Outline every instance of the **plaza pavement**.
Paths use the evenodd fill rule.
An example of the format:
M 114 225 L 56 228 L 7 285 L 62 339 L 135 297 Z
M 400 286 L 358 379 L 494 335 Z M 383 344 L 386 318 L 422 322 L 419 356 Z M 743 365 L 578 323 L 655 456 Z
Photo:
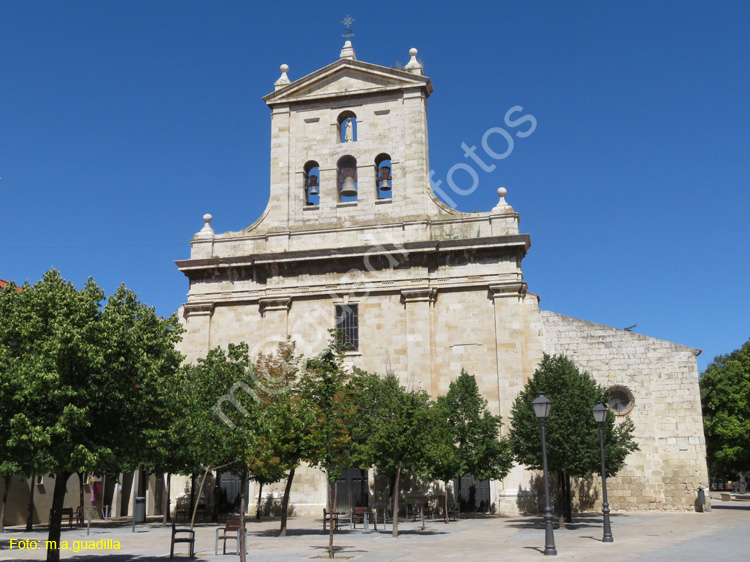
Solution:
M 750 561 L 750 502 L 723 502 L 715 499 L 713 510 L 708 513 L 620 513 L 612 515 L 613 543 L 602 543 L 601 515 L 597 514 L 575 517 L 569 528 L 554 530 L 559 560 L 623 561 L 652 562 L 688 560 Z M 391 530 L 368 533 L 346 529 L 336 533 L 334 543 L 338 557 L 361 562 L 416 561 L 471 561 L 504 560 L 512 561 L 543 560 L 544 532 L 540 517 L 488 516 L 445 524 L 441 521 L 428 521 L 424 532 L 419 522 L 401 522 L 399 539 L 392 538 Z M 154 522 L 137 526 L 135 534 L 127 523 L 95 522 L 88 537 L 85 529 L 64 529 L 62 538 L 71 544 L 75 541 L 112 539 L 120 542 L 121 550 L 100 551 L 61 551 L 61 560 L 92 562 L 143 562 L 169 559 L 170 528 Z M 327 557 L 328 534 L 323 532 L 321 518 L 290 517 L 288 537 L 275 537 L 279 524 L 278 520 L 248 521 L 248 561 L 269 562 L 292 562 Z M 46 526 L 27 534 L 22 527 L 12 527 L 0 536 L 0 560 L 45 560 L 46 553 L 43 547 L 46 536 Z M 236 555 L 214 556 L 215 524 L 198 524 L 196 528 L 196 561 L 229 562 L 239 559 Z M 40 541 L 38 550 L 9 550 L 9 541 L 27 538 Z M 187 544 L 176 546 L 175 560 L 187 561 Z

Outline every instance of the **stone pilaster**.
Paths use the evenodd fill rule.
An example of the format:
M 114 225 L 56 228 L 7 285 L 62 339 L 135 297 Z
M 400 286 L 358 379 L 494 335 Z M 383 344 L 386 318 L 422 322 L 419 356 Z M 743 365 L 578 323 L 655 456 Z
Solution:
M 214 310 L 214 303 L 208 302 L 199 302 L 197 303 L 188 303 L 183 306 L 182 313 L 182 320 L 186 331 L 183 337 L 183 342 L 180 348 L 186 356 L 187 362 L 193 362 L 199 357 L 204 357 L 211 348 L 211 320 Z
M 436 288 L 425 287 L 416 289 L 406 289 L 401 291 L 401 296 L 406 310 L 407 366 L 408 375 L 407 386 L 416 389 L 422 389 L 430 393 L 432 397 L 436 398 L 438 391 L 438 383 L 434 366 L 433 340 L 434 328 L 434 313 L 433 306 L 437 296 Z
M 291 307 L 292 299 L 288 296 L 274 296 L 260 299 L 259 304 L 260 312 L 262 319 L 263 340 L 256 345 L 254 352 L 262 351 L 268 353 L 274 352 L 279 343 L 285 341 L 289 333 L 288 328 L 289 311 Z
M 495 335 L 496 345 L 499 412 L 507 422 L 513 401 L 522 388 L 523 382 L 523 350 L 522 346 L 523 336 L 523 312 L 521 308 L 521 301 L 526 290 L 526 284 L 518 281 L 494 284 L 489 287 L 494 306 Z M 504 425 L 502 431 L 507 431 L 507 425 Z

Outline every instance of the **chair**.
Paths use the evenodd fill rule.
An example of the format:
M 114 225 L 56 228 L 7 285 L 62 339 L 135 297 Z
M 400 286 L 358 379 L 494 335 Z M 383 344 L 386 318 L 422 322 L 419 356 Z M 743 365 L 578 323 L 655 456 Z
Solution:
M 178 520 L 183 519 L 181 520 L 187 521 L 190 517 L 190 512 L 189 505 L 185 503 L 178 503 L 176 507 L 175 515 L 175 519 Z
M 454 520 L 460 520 L 461 516 L 460 511 L 460 503 L 453 503 L 448 505 L 448 511 L 447 515 L 449 520 L 453 519 Z
M 216 529 L 215 555 L 218 555 L 218 544 L 221 539 L 223 542 L 223 554 L 226 554 L 226 540 L 236 540 L 236 549 L 235 554 L 239 554 L 239 543 L 241 523 L 239 519 L 228 519 L 225 524 L 225 526 Z M 245 544 L 246 546 L 246 533 L 243 533 Z
M 377 507 L 375 510 L 375 521 L 381 520 L 383 524 L 384 531 L 388 523 L 393 523 L 393 519 L 391 511 L 389 507 Z
M 339 519 L 339 512 L 328 512 L 324 507 L 323 512 L 323 531 L 326 531 L 329 520 L 332 514 L 333 520 L 333 527 L 334 531 L 339 529 L 341 523 Z
M 369 530 L 369 525 L 372 521 L 374 527 L 377 531 L 377 517 L 373 518 L 370 517 L 370 512 L 368 507 L 354 507 L 350 515 L 350 523 L 353 529 L 356 529 L 356 523 L 361 522 L 365 530 Z
M 174 558 L 174 547 L 176 543 L 189 543 L 189 557 L 194 559 L 194 553 L 195 533 L 192 529 L 186 528 L 180 529 L 176 528 L 176 523 L 172 523 L 172 531 L 170 553 L 170 559 Z
M 68 516 L 69 527 L 73 527 L 73 518 L 74 512 L 72 507 L 68 507 L 70 508 L 62 508 L 61 513 L 61 518 Z
M 76 507 L 75 517 L 76 525 L 82 527 L 84 526 L 84 522 L 83 511 L 80 505 Z

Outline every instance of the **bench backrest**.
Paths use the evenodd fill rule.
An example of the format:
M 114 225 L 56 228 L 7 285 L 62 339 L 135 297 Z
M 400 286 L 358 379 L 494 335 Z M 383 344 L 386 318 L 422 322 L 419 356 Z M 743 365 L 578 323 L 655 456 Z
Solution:
M 225 530 L 228 531 L 237 531 L 240 527 L 240 520 L 238 519 L 230 519 L 226 521 Z
M 363 515 L 363 514 L 368 512 L 368 508 L 366 507 L 354 507 L 353 509 L 353 513 L 356 515 Z

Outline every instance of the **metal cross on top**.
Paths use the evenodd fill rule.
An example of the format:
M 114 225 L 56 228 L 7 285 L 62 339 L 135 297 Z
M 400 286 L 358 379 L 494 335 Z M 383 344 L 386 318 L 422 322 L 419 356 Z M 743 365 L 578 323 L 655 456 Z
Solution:
M 346 33 L 341 36 L 348 39 L 355 35 L 351 30 L 351 24 L 356 20 L 347 14 L 345 18 L 340 22 L 346 26 Z

